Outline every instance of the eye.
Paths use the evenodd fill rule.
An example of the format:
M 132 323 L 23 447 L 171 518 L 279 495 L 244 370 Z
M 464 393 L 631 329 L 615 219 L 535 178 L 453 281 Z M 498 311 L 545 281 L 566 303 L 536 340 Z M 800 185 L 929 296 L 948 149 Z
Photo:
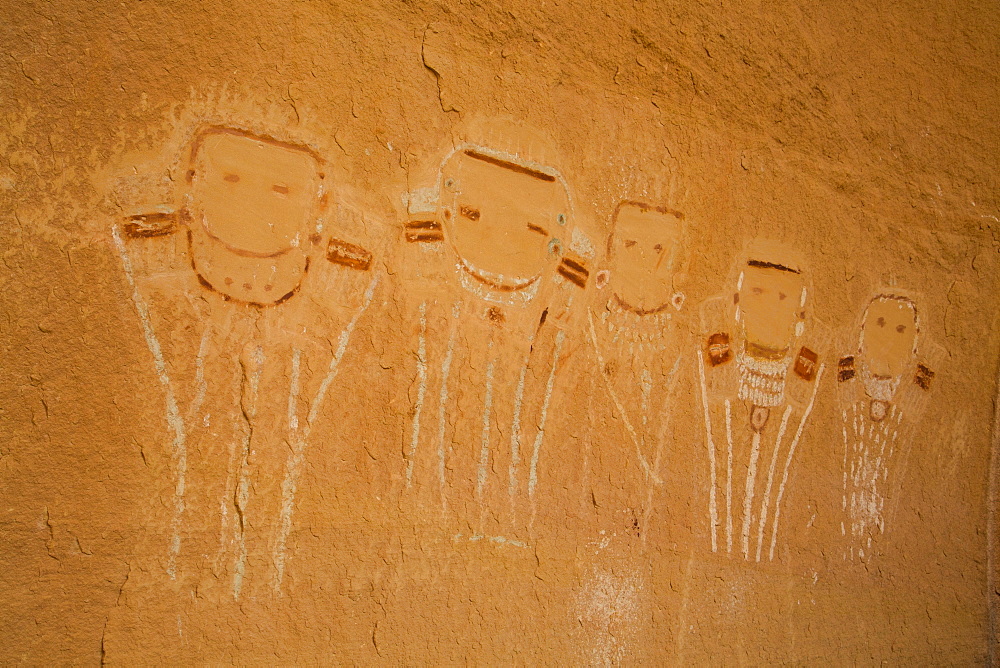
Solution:
M 781 292 L 779 292 L 779 300 L 785 300 L 786 298 L 786 294 Z
M 236 183 L 240 181 L 239 175 L 232 173 L 226 173 L 224 176 L 224 181 L 232 183 Z
M 896 327 L 896 331 L 899 333 L 904 333 L 906 329 L 906 325 L 901 324 Z
M 624 240 L 624 245 L 626 248 L 630 248 L 634 246 L 637 242 L 633 240 Z
M 885 321 L 884 317 L 879 317 L 876 322 L 877 322 L 878 326 L 883 327 L 885 326 Z
M 276 184 L 272 186 L 272 190 L 277 194 L 287 196 L 289 192 L 288 186 L 281 184 Z
M 459 210 L 459 213 L 464 217 L 472 221 L 478 221 L 481 215 L 479 210 L 472 207 L 466 205 L 462 205 Z

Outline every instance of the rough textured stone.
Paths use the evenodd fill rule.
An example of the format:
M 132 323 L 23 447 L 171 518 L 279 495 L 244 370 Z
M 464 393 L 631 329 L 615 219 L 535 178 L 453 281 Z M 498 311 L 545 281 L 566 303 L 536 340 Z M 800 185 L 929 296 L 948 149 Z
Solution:
M 4 663 L 880 663 L 980 663 L 997 658 L 996 449 L 1000 235 L 996 4 L 830 2 L 796 8 L 700 3 L 244 2 L 2 3 L 0 39 L 0 589 Z

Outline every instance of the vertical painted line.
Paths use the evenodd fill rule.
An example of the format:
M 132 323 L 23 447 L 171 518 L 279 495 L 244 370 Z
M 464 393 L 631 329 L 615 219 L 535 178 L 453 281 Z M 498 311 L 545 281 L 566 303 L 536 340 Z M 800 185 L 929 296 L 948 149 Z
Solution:
M 412 422 L 411 440 L 406 469 L 406 486 L 411 488 L 414 464 L 420 432 L 420 422 L 427 386 L 427 367 L 426 334 L 427 325 L 426 314 L 426 302 L 422 302 L 419 308 L 420 316 L 419 320 L 418 357 L 417 361 L 418 391 L 414 409 L 414 416 Z
M 131 297 L 139 317 L 146 344 L 154 359 L 154 364 L 158 378 L 165 391 L 166 409 L 166 421 L 174 434 L 172 445 L 172 458 L 175 482 L 171 526 L 172 535 L 168 550 L 168 562 L 166 571 L 171 579 L 176 579 L 176 564 L 181 544 L 180 531 L 185 504 L 184 499 L 187 462 L 186 433 L 184 423 L 180 416 L 173 388 L 167 372 L 161 347 L 153 329 L 147 306 L 137 288 L 131 261 L 117 227 L 112 227 L 112 234 L 115 246 L 122 261 L 124 271 L 129 285 L 132 291 Z
M 234 541 L 237 534 L 235 528 L 230 532 L 229 504 L 235 504 L 235 490 L 239 471 L 237 470 L 238 460 L 237 443 L 240 420 L 233 420 L 233 428 L 232 437 L 229 443 L 229 452 L 226 481 L 222 497 L 220 500 L 221 514 L 219 544 L 217 562 L 221 562 L 225 557 L 226 547 L 231 534 Z M 237 382 L 241 382 L 241 373 L 235 374 Z
M 233 595 L 235 600 L 239 599 L 245 574 L 247 555 L 245 539 L 246 519 L 245 515 L 249 492 L 246 456 L 243 456 L 239 484 L 237 491 L 236 505 L 239 523 L 237 530 L 237 545 L 233 579 Z M 243 444 L 245 453 L 249 450 L 250 437 L 248 433 L 244 438 Z
M 642 423 L 643 429 L 648 425 L 648 417 L 650 397 L 652 392 L 652 378 L 647 368 L 644 367 L 641 372 L 641 383 L 640 385 L 642 398 L 640 407 L 642 419 Z M 645 444 L 644 439 L 642 444 Z
M 842 479 L 842 514 L 846 515 L 847 511 L 848 468 L 849 438 L 847 432 L 847 425 L 848 421 L 846 408 L 842 412 L 842 435 L 844 447 Z M 842 536 L 846 536 L 846 528 L 844 518 L 842 518 L 841 525 L 841 532 Z
M 328 372 L 314 398 L 308 416 L 306 428 L 308 432 L 315 420 L 329 386 L 337 374 L 339 363 L 344 355 L 357 322 L 369 306 L 373 298 L 379 277 L 375 276 L 370 282 L 364 294 L 363 302 L 341 334 L 336 352 L 330 364 Z
M 256 404 L 258 396 L 259 383 L 265 358 L 262 347 L 257 346 L 253 353 L 251 360 L 253 366 L 249 380 L 250 399 L 248 407 L 240 405 L 247 423 L 247 430 L 244 436 L 237 495 L 235 500 L 239 523 L 237 538 L 237 551 L 233 583 L 234 599 L 238 599 L 242 588 L 247 557 L 245 535 L 247 524 L 247 509 L 249 498 L 249 457 L 253 427 L 251 420 L 256 416 Z M 241 382 L 241 404 L 243 387 Z
M 301 351 L 297 348 L 293 350 L 288 406 L 288 427 L 290 434 L 290 441 L 297 445 L 300 441 L 297 436 L 298 426 L 297 406 L 300 389 L 300 369 Z M 286 476 L 282 486 L 283 501 L 281 518 L 282 522 L 281 529 L 284 533 L 285 507 L 285 502 L 289 495 L 289 491 L 294 497 L 294 489 L 289 490 L 289 474 L 297 467 L 298 463 L 296 459 L 299 454 L 294 444 L 285 466 Z M 279 542 L 275 550 L 274 561 L 276 568 L 276 582 L 275 589 L 279 589 L 283 578 L 285 555 L 283 536 L 279 536 Z
M 755 481 L 757 465 L 760 453 L 761 433 L 755 431 L 752 438 L 749 466 L 745 485 L 742 524 L 742 550 L 744 558 L 748 559 L 750 526 L 752 519 L 752 505 L 755 492 Z
M 679 354 L 664 384 L 665 389 L 663 406 L 661 410 L 661 424 L 657 434 L 657 448 L 654 456 L 653 469 L 658 476 L 662 456 L 665 432 L 672 421 L 673 402 L 671 401 L 673 388 L 673 381 L 682 360 L 682 354 Z M 653 505 L 653 494 L 655 486 L 652 480 L 647 480 L 647 492 L 646 503 L 643 515 L 643 521 L 641 533 L 642 541 L 645 545 L 649 531 L 649 518 L 651 514 Z
M 446 457 L 445 440 L 447 421 L 448 391 L 448 383 L 457 333 L 457 322 L 460 315 L 461 303 L 454 303 L 452 313 L 453 321 L 450 328 L 449 339 L 445 358 L 442 364 L 442 376 L 439 403 L 438 428 L 438 445 L 437 449 L 438 461 L 439 489 L 443 513 L 447 510 L 446 481 Z
M 207 351 L 207 347 L 212 331 L 211 323 L 207 323 L 200 342 L 195 364 L 196 371 L 195 378 L 197 392 L 189 407 L 186 420 L 190 421 L 194 419 L 201 407 L 206 395 L 207 389 L 207 385 L 204 373 L 204 361 Z
M 509 477 L 508 492 L 511 508 L 512 522 L 516 520 L 515 516 L 515 500 L 518 489 L 517 471 L 520 461 L 521 414 L 526 375 L 530 360 L 530 351 L 534 341 L 534 334 L 532 334 L 528 342 L 529 352 L 525 354 L 523 363 L 520 371 L 515 395 L 511 428 Z
M 706 434 L 706 444 L 708 451 L 710 467 L 710 480 L 709 509 L 712 551 L 717 552 L 717 528 L 718 522 L 716 492 L 717 479 L 716 472 L 716 461 L 715 446 L 712 436 L 712 428 L 708 404 L 707 389 L 704 366 L 700 350 L 696 350 L 696 358 L 699 371 L 699 376 Z
M 810 400 L 801 419 L 789 450 L 784 467 L 783 474 L 775 504 L 775 512 L 772 527 L 772 534 L 768 559 L 773 561 L 780 513 L 780 507 L 788 477 L 790 465 L 807 420 L 813 408 L 822 376 L 826 366 L 822 363 L 818 370 Z
M 727 554 L 731 554 L 732 550 L 732 536 L 733 532 L 732 511 L 732 489 L 733 467 L 733 443 L 731 423 L 731 404 L 728 398 L 725 401 L 725 421 L 727 444 L 727 468 L 726 491 L 726 542 Z
M 537 484 L 537 470 L 541 447 L 544 436 L 545 425 L 547 420 L 547 413 L 554 386 L 559 358 L 565 335 L 563 331 L 558 330 L 556 337 L 552 364 L 547 382 L 546 389 L 542 406 L 538 429 L 533 445 L 533 451 L 530 466 L 528 492 L 532 497 Z
M 624 407 L 607 376 L 603 371 L 605 364 L 598 345 L 592 315 L 588 310 L 588 317 L 591 341 L 597 358 L 608 394 L 617 408 L 628 433 L 634 445 L 637 459 L 647 477 L 651 478 L 655 483 L 662 483 L 662 481 L 651 468 L 642 451 L 640 444 L 640 439 L 629 419 Z
M 287 539 L 291 528 L 295 494 L 310 434 L 330 385 L 337 375 L 340 364 L 345 354 L 354 330 L 359 320 L 371 303 L 379 278 L 376 274 L 369 283 L 363 297 L 362 303 L 340 334 L 337 348 L 324 378 L 312 401 L 306 422 L 300 434 L 293 438 L 293 451 L 288 460 L 285 478 L 282 485 L 282 502 L 278 535 L 274 551 L 274 560 L 276 571 L 274 586 L 275 591 L 280 592 L 286 556 L 285 551 Z
M 297 406 L 300 389 L 300 369 L 301 351 L 296 348 L 293 350 L 291 376 L 290 377 L 290 387 L 287 410 L 287 417 L 289 429 L 295 432 L 298 428 Z
M 776 465 L 781 444 L 786 430 L 792 408 L 789 404 L 785 409 L 776 439 L 770 463 L 767 481 L 765 488 L 764 496 L 761 503 L 761 513 L 758 525 L 758 541 L 756 550 L 755 561 L 760 562 L 763 539 L 768 513 Z
M 879 451 L 873 468 L 875 469 L 875 476 L 872 480 L 873 484 L 877 481 L 877 472 L 879 468 L 883 463 L 885 455 L 885 449 L 888 442 L 888 438 L 883 438 L 883 432 L 884 426 L 880 424 L 879 428 L 880 432 L 875 434 L 875 443 L 879 445 Z
M 848 464 L 847 466 L 849 447 L 849 438 L 847 432 L 847 414 L 846 409 L 843 412 L 842 436 L 844 445 L 843 468 L 843 493 L 842 508 L 846 510 L 847 481 L 848 471 Z
M 584 451 L 580 481 L 580 508 L 588 508 L 588 494 L 590 467 L 590 455 L 592 439 L 596 431 L 594 404 L 594 400 L 596 381 L 596 374 L 590 374 L 590 382 L 589 391 L 587 394 L 587 419 L 589 428 L 583 440 Z
M 493 399 L 493 380 L 496 358 L 492 356 L 492 342 L 491 340 L 487 351 L 491 358 L 486 371 L 484 407 L 482 418 L 481 444 L 478 469 L 476 492 L 477 499 L 482 503 L 482 496 L 486 481 L 489 456 L 489 450 L 491 426 L 490 422 Z

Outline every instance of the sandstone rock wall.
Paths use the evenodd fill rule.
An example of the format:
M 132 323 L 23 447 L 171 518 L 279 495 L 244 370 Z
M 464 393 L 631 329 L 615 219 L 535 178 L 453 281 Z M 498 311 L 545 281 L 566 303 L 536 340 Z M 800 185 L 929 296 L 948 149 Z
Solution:
M 207 3 L 5 3 L 1 10 L 0 236 L 3 250 L 0 334 L 0 578 L 3 661 L 13 663 L 806 663 L 980 663 L 997 659 L 996 416 L 1000 247 L 996 11 L 992 4 L 846 3 L 779 8 L 763 3 Z

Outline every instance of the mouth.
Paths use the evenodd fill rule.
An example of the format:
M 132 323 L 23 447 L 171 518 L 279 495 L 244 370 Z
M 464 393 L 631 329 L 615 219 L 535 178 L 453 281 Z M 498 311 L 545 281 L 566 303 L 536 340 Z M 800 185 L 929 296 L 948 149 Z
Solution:
M 229 251 L 238 256 L 256 258 L 274 258 L 279 257 L 288 253 L 295 248 L 292 246 L 274 251 L 267 251 L 263 252 L 250 250 L 234 246 L 219 237 L 210 230 L 208 223 L 205 217 L 204 213 L 200 213 L 199 218 L 201 226 L 207 236 L 225 247 Z
M 622 309 L 640 316 L 654 315 L 665 310 L 670 306 L 670 302 L 666 302 L 655 307 L 649 308 L 641 308 L 630 303 L 615 291 L 613 297 L 617 305 Z
M 540 280 L 541 273 L 528 278 L 513 277 L 491 272 L 475 267 L 459 256 L 458 264 L 466 274 L 492 290 L 500 292 L 516 292 L 527 289 Z
M 746 353 L 755 358 L 775 361 L 784 359 L 788 355 L 789 347 L 781 348 L 774 348 L 750 341 L 746 341 L 745 346 Z

